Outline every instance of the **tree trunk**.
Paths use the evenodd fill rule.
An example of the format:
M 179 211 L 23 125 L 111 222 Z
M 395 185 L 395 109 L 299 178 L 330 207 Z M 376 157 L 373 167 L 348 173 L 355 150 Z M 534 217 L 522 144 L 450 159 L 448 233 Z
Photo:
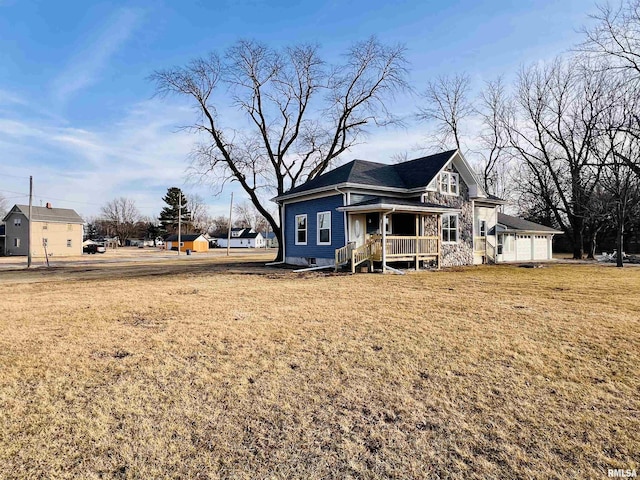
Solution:
M 580 228 L 576 228 L 574 227 L 572 235 L 573 251 L 573 259 L 582 259 L 584 254 L 583 241 L 583 234 Z
M 616 267 L 622 268 L 623 266 L 623 225 L 619 224 L 617 230 L 617 235 L 616 242 L 617 248 Z
M 273 225 L 272 224 L 272 228 L 278 242 L 278 251 L 277 256 L 275 260 L 279 262 L 285 260 L 284 255 L 284 243 L 285 239 L 283 237 L 284 219 L 282 213 L 282 207 L 278 204 L 278 212 L 279 222 L 280 222 L 279 226 Z

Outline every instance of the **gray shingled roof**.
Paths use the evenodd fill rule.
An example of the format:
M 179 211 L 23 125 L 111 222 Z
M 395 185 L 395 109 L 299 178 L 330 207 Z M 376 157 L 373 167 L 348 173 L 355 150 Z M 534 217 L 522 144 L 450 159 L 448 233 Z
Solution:
M 354 160 L 348 163 L 328 172 L 286 192 L 285 195 L 302 192 L 344 183 L 349 183 L 382 187 L 389 187 L 410 189 L 427 186 L 453 155 L 456 150 L 451 150 L 393 165 L 379 163 L 362 160 Z
M 453 209 L 453 208 L 443 205 L 432 203 L 423 203 L 418 199 L 414 199 L 391 197 L 376 197 L 376 198 L 352 204 L 349 207 L 373 205 L 397 205 L 419 207 L 443 209 Z
M 32 206 L 32 213 L 33 221 L 40 222 L 78 223 L 83 224 L 84 222 L 82 218 L 73 209 L 51 208 L 36 206 Z M 29 205 L 15 205 L 15 207 L 6 215 L 9 215 L 16 208 L 29 219 Z
M 201 234 L 181 234 L 180 239 L 182 242 L 186 242 L 184 241 L 190 242 L 195 240 L 201 236 Z M 174 234 L 167 237 L 166 241 L 169 241 L 173 242 L 178 240 L 178 234 Z
M 531 222 L 521 218 L 508 215 L 498 212 L 498 224 L 504 225 L 507 229 L 537 232 L 559 233 L 563 233 L 562 231 L 546 226 L 537 223 Z

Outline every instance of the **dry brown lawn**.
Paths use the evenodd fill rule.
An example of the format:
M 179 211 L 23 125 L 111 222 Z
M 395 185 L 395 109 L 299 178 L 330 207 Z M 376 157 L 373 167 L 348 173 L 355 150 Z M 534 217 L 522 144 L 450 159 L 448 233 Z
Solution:
M 0 272 L 0 478 L 363 478 L 606 478 L 608 468 L 640 469 L 640 268 L 558 265 L 537 269 L 482 267 L 398 276 L 297 273 L 222 258 L 196 261 Z

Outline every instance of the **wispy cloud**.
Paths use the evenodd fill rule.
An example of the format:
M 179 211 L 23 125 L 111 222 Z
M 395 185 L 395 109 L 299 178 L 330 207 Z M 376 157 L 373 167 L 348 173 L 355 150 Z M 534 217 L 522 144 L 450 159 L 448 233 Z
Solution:
M 106 67 L 113 56 L 127 41 L 141 22 L 143 14 L 141 10 L 128 8 L 124 8 L 117 11 L 95 40 L 91 41 L 80 50 L 63 71 L 53 82 L 52 93 L 54 100 L 61 104 L 65 103 L 69 98 L 79 91 L 97 82 L 101 73 Z
M 97 129 L 69 127 L 40 119 L 25 119 L 16 114 L 4 118 L 0 113 L 0 149 L 5 157 L 12 160 L 0 170 L 0 191 L 23 192 L 27 181 L 20 181 L 17 177 L 25 179 L 30 175 L 34 176 L 36 202 L 51 201 L 62 207 L 73 208 L 83 215 L 97 215 L 101 205 L 115 197 L 124 196 L 134 199 L 144 215 L 157 215 L 162 206 L 161 198 L 169 187 L 176 186 L 201 195 L 210 202 L 212 214 L 217 212 L 216 201 L 206 187 L 191 186 L 187 181 L 186 174 L 188 155 L 196 138 L 187 132 L 176 132 L 175 124 L 188 123 L 194 113 L 190 108 L 157 100 L 151 100 L 134 104 L 118 123 Z

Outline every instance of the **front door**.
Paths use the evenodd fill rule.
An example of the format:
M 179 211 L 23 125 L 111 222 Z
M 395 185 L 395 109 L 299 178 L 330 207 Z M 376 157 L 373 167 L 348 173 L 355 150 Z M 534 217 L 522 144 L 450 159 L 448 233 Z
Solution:
M 365 243 L 366 235 L 366 215 L 362 214 L 355 215 L 349 215 L 350 224 L 349 225 L 349 241 L 354 242 L 356 246 L 360 246 Z

